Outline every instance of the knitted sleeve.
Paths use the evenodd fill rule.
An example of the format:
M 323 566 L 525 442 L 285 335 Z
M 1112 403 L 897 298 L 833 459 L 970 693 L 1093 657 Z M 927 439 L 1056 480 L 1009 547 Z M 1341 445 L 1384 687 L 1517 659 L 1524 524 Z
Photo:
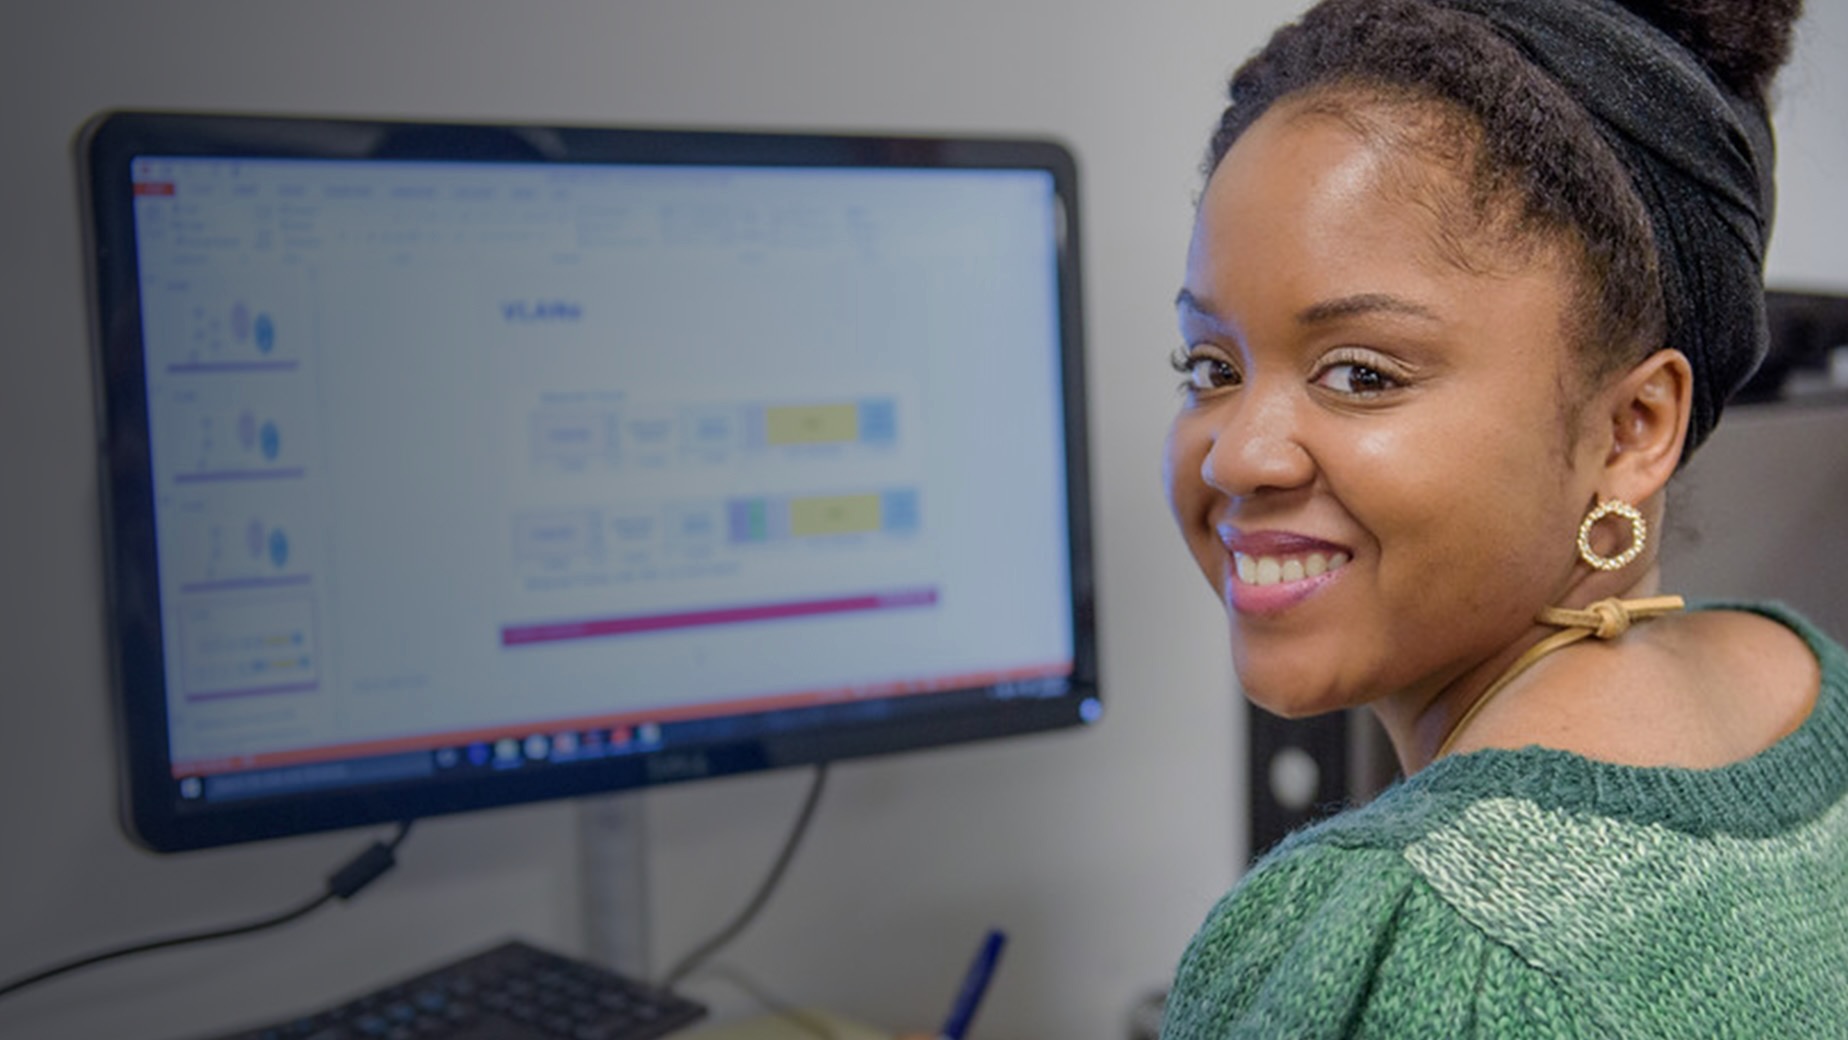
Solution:
M 1259 867 L 1215 909 L 1185 954 L 1164 1015 L 1163 1040 L 1217 1040 L 1221 1038 L 1588 1037 L 1609 1035 L 1555 981 L 1464 921 L 1408 866 L 1398 850 L 1342 848 L 1311 844 L 1299 846 Z

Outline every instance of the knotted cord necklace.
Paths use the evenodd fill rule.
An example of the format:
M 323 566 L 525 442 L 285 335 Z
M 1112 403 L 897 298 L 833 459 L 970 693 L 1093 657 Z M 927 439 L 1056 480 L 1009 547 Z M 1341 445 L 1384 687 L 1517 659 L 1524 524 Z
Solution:
M 1588 638 L 1611 640 L 1623 635 L 1635 623 L 1683 610 L 1686 602 L 1680 595 L 1670 595 L 1632 599 L 1608 598 L 1594 602 L 1584 609 L 1549 607 L 1542 609 L 1537 616 L 1539 623 L 1562 628 L 1531 647 L 1513 662 L 1469 708 L 1451 729 L 1438 749 L 1435 758 L 1444 757 L 1478 713 L 1509 684 L 1545 656 Z

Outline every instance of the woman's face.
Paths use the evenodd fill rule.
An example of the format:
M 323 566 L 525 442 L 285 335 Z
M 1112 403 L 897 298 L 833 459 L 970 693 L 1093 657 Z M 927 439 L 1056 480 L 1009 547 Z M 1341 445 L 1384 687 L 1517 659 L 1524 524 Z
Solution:
M 1173 512 L 1193 555 L 1227 609 L 1235 664 L 1246 695 L 1277 714 L 1296 717 L 1393 697 L 1421 706 L 1508 647 L 1571 582 L 1577 523 L 1594 496 L 1597 463 L 1567 427 L 1573 378 L 1562 321 L 1572 285 L 1550 249 L 1516 250 L 1485 242 L 1446 243 L 1433 193 L 1461 190 L 1443 170 L 1366 140 L 1333 118 L 1274 109 L 1246 131 L 1212 174 L 1199 210 L 1178 308 L 1187 384 L 1167 449 L 1166 475 Z

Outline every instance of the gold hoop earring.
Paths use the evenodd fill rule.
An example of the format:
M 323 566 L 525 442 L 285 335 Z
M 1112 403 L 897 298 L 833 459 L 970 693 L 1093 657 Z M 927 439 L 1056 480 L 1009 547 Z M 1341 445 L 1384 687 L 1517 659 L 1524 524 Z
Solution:
M 1640 555 L 1647 543 L 1648 527 L 1645 519 L 1637 509 L 1624 501 L 1613 499 L 1602 501 L 1585 516 L 1578 533 L 1577 547 L 1580 556 L 1589 566 L 1602 571 L 1614 571 L 1625 567 Z M 1620 516 L 1630 523 L 1630 545 L 1616 556 L 1607 557 L 1599 555 L 1590 544 L 1591 531 L 1598 521 L 1610 515 Z

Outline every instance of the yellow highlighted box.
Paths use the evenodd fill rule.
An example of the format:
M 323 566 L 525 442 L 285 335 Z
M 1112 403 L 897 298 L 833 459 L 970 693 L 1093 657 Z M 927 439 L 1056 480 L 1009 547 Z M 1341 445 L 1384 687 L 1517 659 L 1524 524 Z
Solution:
M 839 404 L 765 408 L 765 433 L 768 444 L 777 445 L 852 442 L 859 437 L 857 404 Z
M 856 533 L 878 531 L 882 525 L 881 500 L 878 493 L 792 499 L 789 504 L 790 533 L 796 537 Z

